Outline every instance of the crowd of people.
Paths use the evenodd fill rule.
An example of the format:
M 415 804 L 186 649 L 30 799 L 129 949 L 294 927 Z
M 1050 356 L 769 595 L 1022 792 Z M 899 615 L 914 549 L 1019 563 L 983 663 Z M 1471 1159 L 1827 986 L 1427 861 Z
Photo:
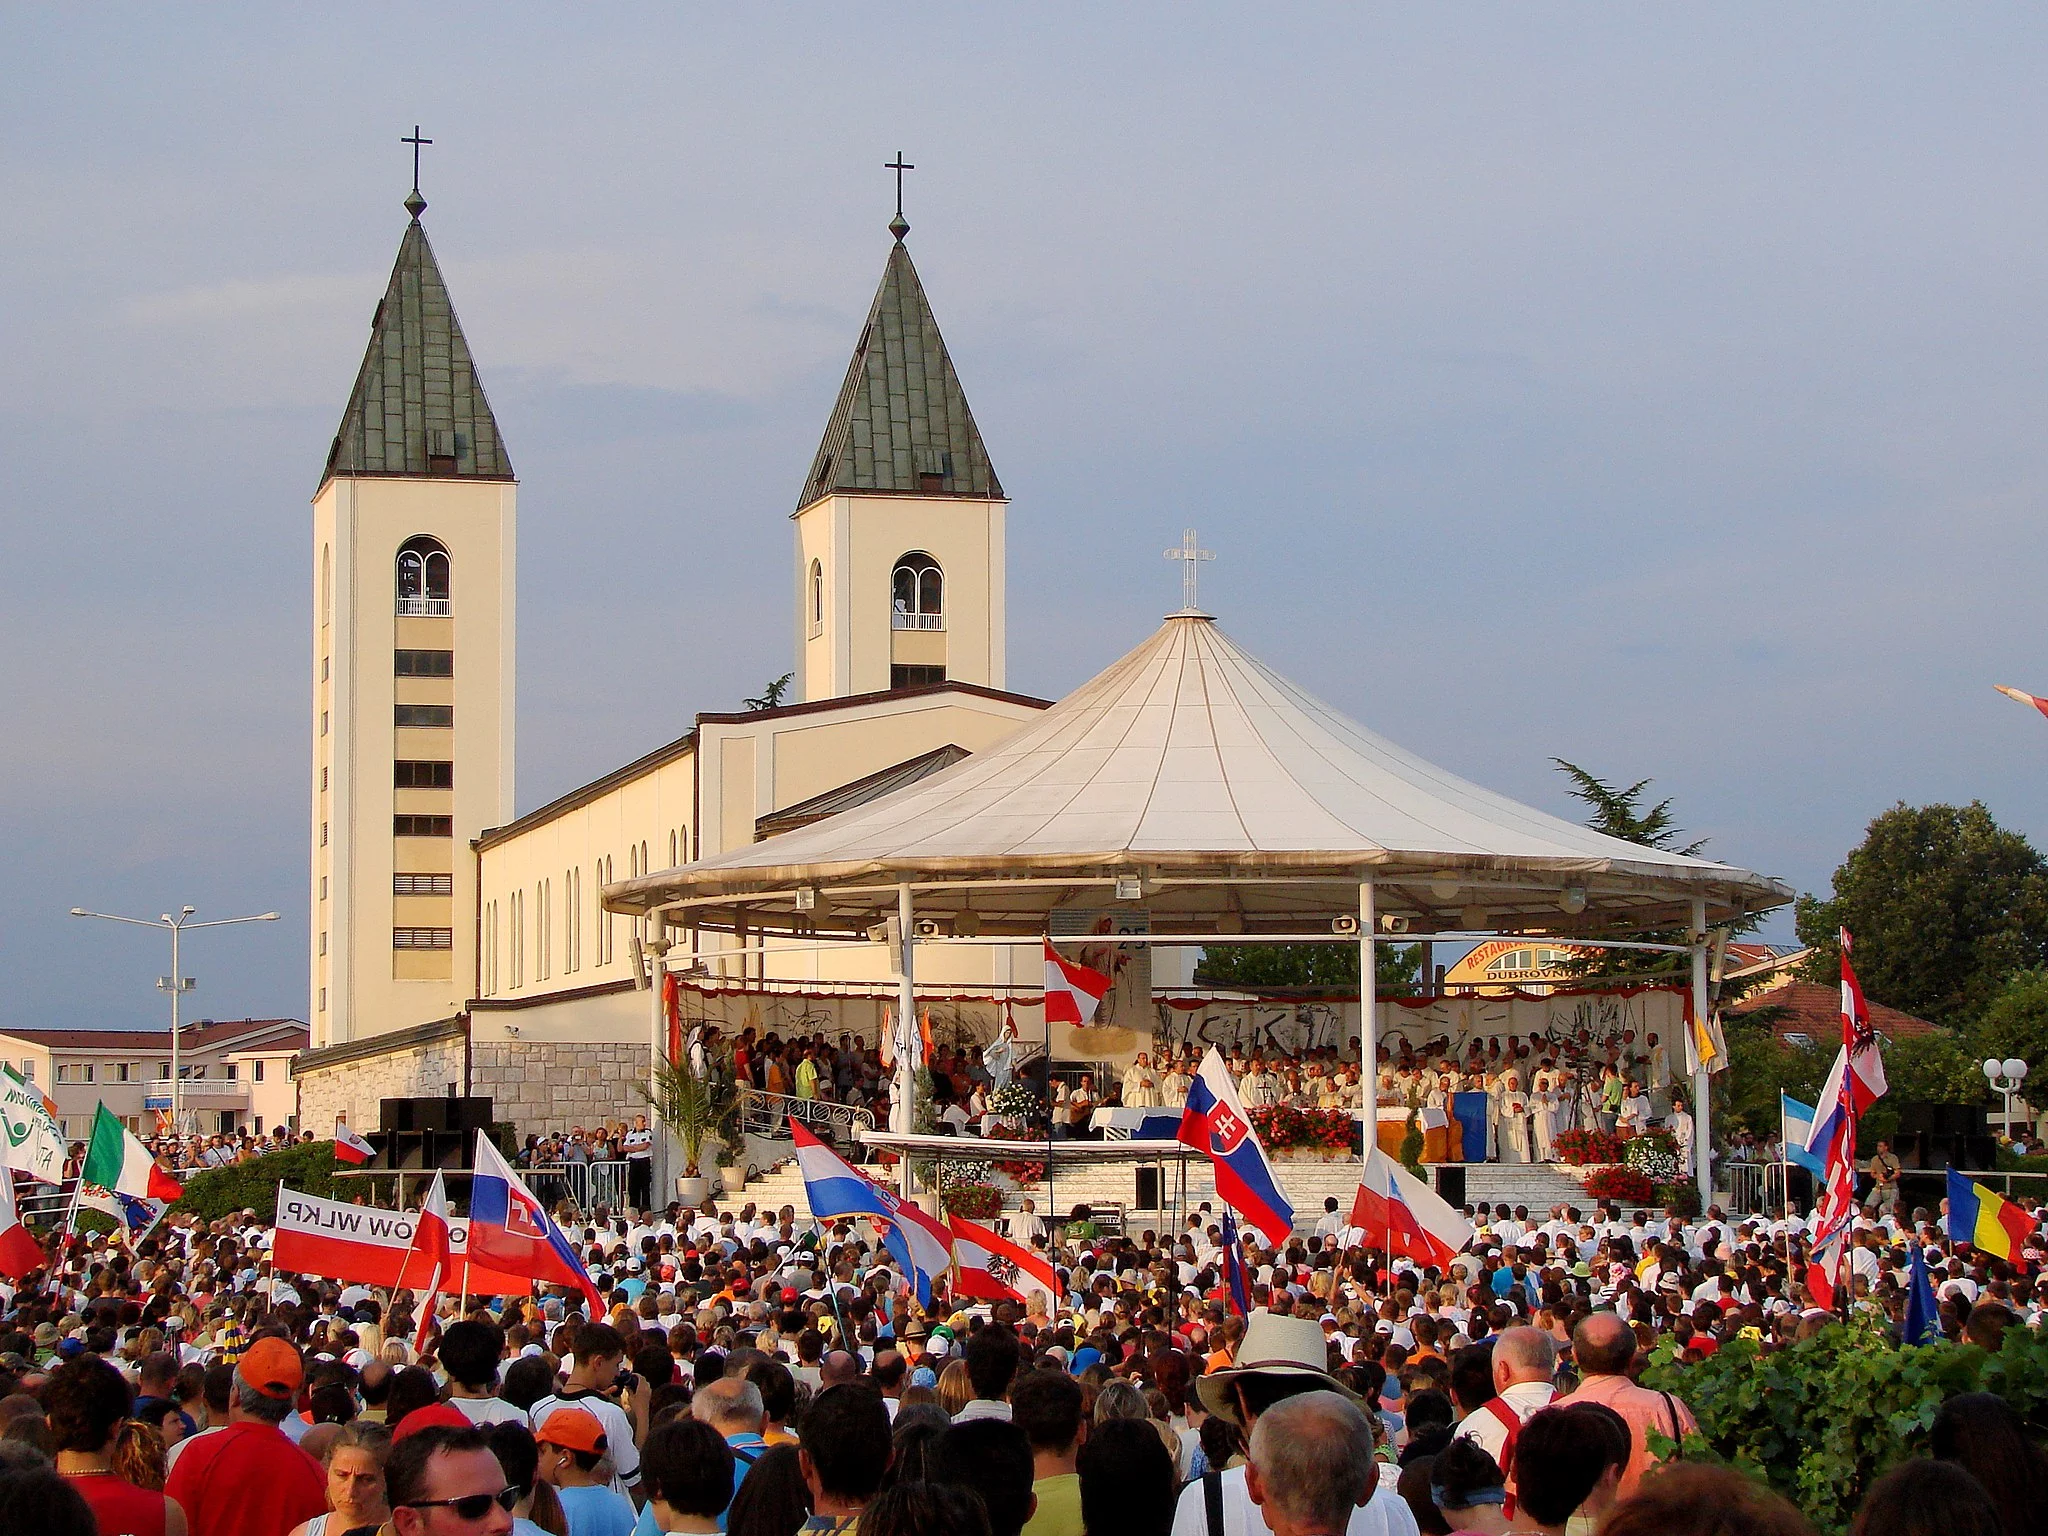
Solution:
M 1063 1289 L 990 1304 L 919 1293 L 865 1223 L 813 1221 L 793 1208 L 590 1212 L 568 1226 L 605 1308 L 588 1317 L 578 1293 L 439 1301 L 276 1270 L 269 1227 L 252 1214 L 204 1224 L 174 1213 L 131 1249 L 106 1238 L 50 1238 L 50 1266 L 0 1293 L 0 1529 L 66 1536 L 489 1536 L 845 1532 L 881 1536 L 1441 1536 L 1451 1532 L 1802 1533 L 1801 1517 L 1737 1473 L 1661 1457 L 1695 1425 L 1684 1391 L 1652 1391 L 1634 1379 L 1659 1344 L 1694 1362 L 1743 1337 L 1775 1348 L 1825 1325 L 1802 1286 L 1806 1226 L 1795 1218 L 1683 1221 L 1609 1209 L 1473 1210 L 1474 1241 L 1446 1266 L 1391 1260 L 1330 1201 L 1320 1219 L 1279 1246 L 1244 1237 L 1248 1316 L 1230 1304 L 1218 1213 L 1198 1207 L 1179 1231 L 1108 1234 L 1018 1211 L 1009 1232 L 1053 1260 Z M 2048 1460 L 2002 1400 L 1965 1396 L 1944 1407 L 1932 1460 L 1906 1461 L 1870 1492 L 1857 1529 L 1869 1536 L 2021 1536 L 2048 1498 Z M 1861 1221 L 1853 1261 L 1858 1306 L 1889 1321 L 1904 1311 L 1912 1238 L 1927 1245 L 1946 1334 L 1996 1347 L 2008 1328 L 2039 1329 L 2048 1299 L 2040 1228 L 2011 1263 L 1945 1241 L 1931 1212 L 1890 1209 Z

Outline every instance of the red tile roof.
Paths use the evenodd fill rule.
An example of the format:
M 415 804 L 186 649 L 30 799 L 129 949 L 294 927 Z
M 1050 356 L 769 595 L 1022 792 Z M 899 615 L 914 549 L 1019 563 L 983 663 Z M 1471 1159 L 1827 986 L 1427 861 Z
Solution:
M 310 1036 L 306 1025 L 299 1020 L 270 1018 L 199 1022 L 181 1029 L 181 1050 L 206 1050 L 229 1047 L 238 1040 L 249 1039 L 251 1048 L 270 1048 L 274 1040 L 282 1048 L 295 1033 L 301 1049 Z M 170 1043 L 168 1029 L 149 1031 L 85 1029 L 0 1029 L 0 1035 L 56 1050 L 119 1051 L 168 1051 Z
M 1764 1009 L 1780 1010 L 1773 1024 L 1778 1040 L 1787 1043 L 1787 1035 L 1804 1034 L 1812 1044 L 1831 1051 L 1841 1040 L 1841 1000 L 1838 988 L 1801 980 L 1789 980 L 1773 988 L 1754 994 L 1728 1009 L 1729 1014 L 1738 1016 Z M 1873 1028 L 1888 1038 L 1923 1036 L 1935 1032 L 1936 1025 L 1875 1001 L 1868 1002 Z

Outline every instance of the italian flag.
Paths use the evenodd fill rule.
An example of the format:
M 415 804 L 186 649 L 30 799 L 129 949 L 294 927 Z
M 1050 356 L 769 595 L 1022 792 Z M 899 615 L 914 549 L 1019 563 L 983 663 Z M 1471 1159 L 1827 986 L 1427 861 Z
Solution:
M 98 1107 L 81 1174 L 82 1180 L 114 1193 L 171 1203 L 182 1195 L 182 1187 L 177 1180 L 160 1168 L 142 1143 L 101 1103 Z

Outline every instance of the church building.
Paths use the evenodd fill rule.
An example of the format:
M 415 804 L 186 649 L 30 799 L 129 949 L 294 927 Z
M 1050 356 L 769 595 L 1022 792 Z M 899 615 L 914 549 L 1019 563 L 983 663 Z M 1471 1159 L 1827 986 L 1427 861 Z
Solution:
M 703 713 L 645 756 L 520 814 L 514 798 L 517 480 L 420 216 L 426 206 L 415 187 L 391 280 L 371 319 L 369 346 L 314 495 L 310 1008 L 312 1047 L 296 1060 L 301 1124 L 320 1133 L 338 1116 L 374 1128 L 381 1097 L 484 1094 L 525 1135 L 634 1113 L 664 1024 L 659 980 L 640 920 L 603 911 L 606 884 L 681 865 L 863 804 L 1002 740 L 1049 702 L 1006 691 L 1006 499 L 896 219 L 880 282 L 791 517 L 794 700 L 776 707 Z M 886 945 L 766 946 L 739 934 L 665 956 L 685 988 L 684 1016 L 778 1031 L 846 1028 L 874 1043 L 880 1007 L 896 990 Z M 986 1006 L 1036 955 L 993 946 L 937 951 L 919 983 Z

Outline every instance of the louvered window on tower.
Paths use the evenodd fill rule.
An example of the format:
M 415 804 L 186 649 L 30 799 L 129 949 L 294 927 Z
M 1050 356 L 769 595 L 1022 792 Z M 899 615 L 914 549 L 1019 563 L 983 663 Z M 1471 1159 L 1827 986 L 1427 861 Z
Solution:
M 452 816 L 445 816 L 396 814 L 394 818 L 394 837 L 449 838 L 453 837 Z
M 452 875 L 445 873 L 395 873 L 393 877 L 393 895 L 431 895 L 446 896 L 452 894 Z
M 449 761 L 416 761 L 400 760 L 394 763 L 394 787 L 402 789 L 453 789 L 453 764 Z
M 446 950 L 452 948 L 452 928 L 436 928 L 402 927 L 393 929 L 393 949 Z

